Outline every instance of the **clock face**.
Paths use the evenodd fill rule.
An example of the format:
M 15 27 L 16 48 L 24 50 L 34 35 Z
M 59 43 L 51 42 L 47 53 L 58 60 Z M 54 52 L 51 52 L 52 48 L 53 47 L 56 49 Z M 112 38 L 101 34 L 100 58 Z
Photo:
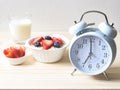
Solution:
M 89 74 L 94 75 L 99 74 L 105 71 L 110 65 L 112 61 L 112 55 L 110 45 L 103 39 L 96 36 L 90 35 L 84 35 L 86 36 L 82 36 L 76 39 L 72 45 L 70 49 L 70 59 L 73 65 L 79 70 L 87 74 Z

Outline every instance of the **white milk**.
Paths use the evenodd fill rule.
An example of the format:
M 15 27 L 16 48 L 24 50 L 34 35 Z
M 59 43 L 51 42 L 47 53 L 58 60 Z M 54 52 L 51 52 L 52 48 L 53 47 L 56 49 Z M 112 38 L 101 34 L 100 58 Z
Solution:
M 24 19 L 16 20 L 18 19 L 14 19 L 12 20 L 11 20 L 9 24 L 11 35 L 12 38 L 15 43 L 19 43 L 23 41 L 24 41 L 30 37 L 31 31 L 31 27 L 32 23 L 30 19 Z

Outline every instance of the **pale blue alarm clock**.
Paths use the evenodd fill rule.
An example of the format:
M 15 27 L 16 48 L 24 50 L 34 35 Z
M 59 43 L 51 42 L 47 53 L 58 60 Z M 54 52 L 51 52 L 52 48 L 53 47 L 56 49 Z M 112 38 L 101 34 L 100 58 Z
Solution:
M 93 11 L 88 11 L 82 14 L 80 21 L 78 22 L 75 21 L 75 25 L 70 28 L 69 31 L 70 33 L 75 35 L 71 41 L 69 49 L 69 55 L 70 61 L 75 68 L 73 72 L 75 72 L 77 70 L 84 73 L 88 75 L 97 75 L 103 73 L 108 81 L 108 77 L 105 71 L 109 68 L 115 59 L 116 55 L 116 45 L 114 40 L 115 36 L 116 38 L 117 32 L 113 26 L 113 23 L 111 26 L 109 23 L 106 14 L 103 13 L 103 12 L 92 10 Z M 106 21 L 101 23 L 98 27 L 93 27 L 94 23 L 87 24 L 87 23 L 83 21 L 83 16 L 89 13 L 98 13 L 104 15 Z

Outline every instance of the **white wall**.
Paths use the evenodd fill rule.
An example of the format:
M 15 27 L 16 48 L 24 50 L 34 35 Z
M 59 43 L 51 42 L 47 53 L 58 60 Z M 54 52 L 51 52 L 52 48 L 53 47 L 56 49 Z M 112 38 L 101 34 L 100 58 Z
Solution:
M 52 31 L 56 30 L 55 31 L 59 30 L 60 31 L 68 31 L 68 28 L 75 23 L 72 22 L 75 20 L 79 20 L 79 19 L 83 12 L 90 10 L 99 10 L 107 14 L 108 18 L 111 24 L 113 21 L 115 24 L 116 29 L 120 30 L 120 12 L 119 8 L 120 4 L 120 0 L 0 0 L 0 31 L 5 31 L 9 30 L 8 25 L 8 18 L 9 14 L 13 13 L 22 14 L 25 12 L 30 12 L 32 15 L 33 26 L 32 30 L 35 31 L 45 31 L 47 30 Z M 100 16 L 101 17 L 97 17 L 98 15 L 93 18 L 89 19 L 98 22 L 100 19 L 100 23 L 102 19 L 104 22 L 104 18 Z

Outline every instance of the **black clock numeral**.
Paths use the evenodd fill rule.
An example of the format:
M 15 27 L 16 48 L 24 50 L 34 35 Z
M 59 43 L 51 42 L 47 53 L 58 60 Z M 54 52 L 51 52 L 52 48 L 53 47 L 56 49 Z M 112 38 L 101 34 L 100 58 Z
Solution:
M 76 56 L 78 54 L 78 50 L 76 50 L 74 52 Z
M 80 58 L 77 58 L 77 61 L 80 61 Z
M 99 44 L 97 45 L 101 46 L 101 40 L 99 40 Z
M 104 53 L 104 58 L 107 58 L 108 57 L 108 53 Z
M 101 62 L 103 65 L 105 62 L 103 58 Z
M 95 43 L 95 37 L 92 37 L 92 43 Z
M 83 44 L 87 44 L 87 39 L 84 38 L 83 40 Z
M 96 64 L 96 68 L 100 69 L 98 68 L 100 68 L 100 64 L 98 63 Z
M 92 69 L 92 64 L 89 64 L 88 66 L 89 70 Z
M 78 48 L 83 48 L 83 44 L 77 44 L 78 46 Z
M 102 50 L 105 50 L 106 48 L 106 46 L 104 45 L 102 45 Z

